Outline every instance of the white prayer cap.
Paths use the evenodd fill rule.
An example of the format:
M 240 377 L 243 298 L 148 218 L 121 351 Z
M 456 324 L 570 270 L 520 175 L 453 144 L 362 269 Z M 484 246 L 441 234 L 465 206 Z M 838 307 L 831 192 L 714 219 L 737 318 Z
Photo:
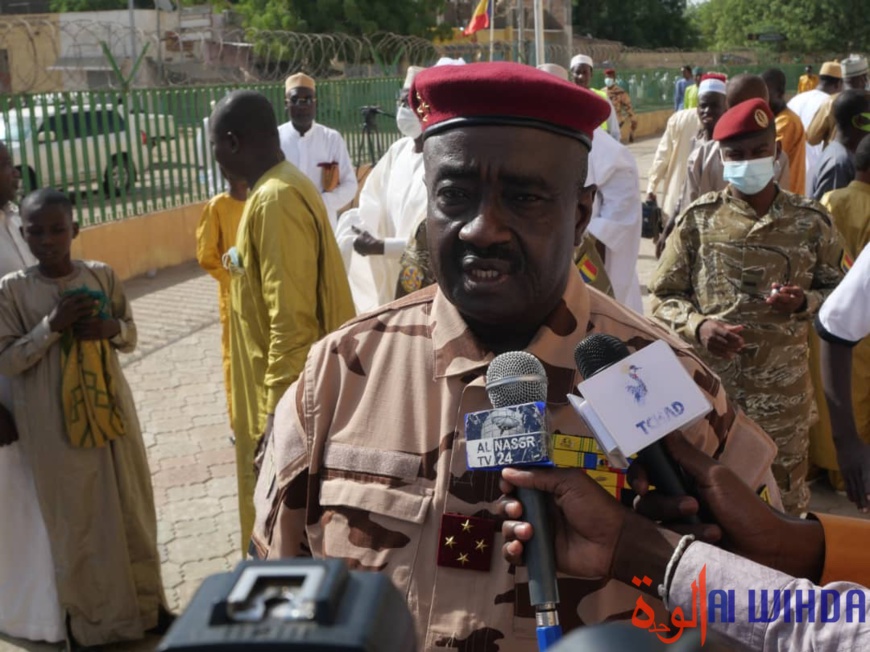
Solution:
M 537 66 L 537 69 L 545 72 L 560 78 L 564 80 L 568 80 L 568 71 L 563 67 L 557 64 L 549 63 L 545 63 Z
M 458 58 L 442 57 L 433 65 L 437 66 L 454 65 L 465 65 L 466 63 L 463 58 Z
M 402 89 L 410 89 L 414 79 L 418 73 L 425 69 L 424 67 L 416 66 L 409 66 L 407 70 Z
M 590 68 L 594 68 L 593 60 L 590 56 L 583 54 L 577 54 L 571 59 L 570 64 L 570 68 L 574 68 L 582 64 L 588 65 Z
M 726 94 L 726 82 L 715 78 L 706 78 L 708 79 L 703 79 L 699 85 L 698 92 L 699 96 L 709 92 L 718 93 L 724 95 Z

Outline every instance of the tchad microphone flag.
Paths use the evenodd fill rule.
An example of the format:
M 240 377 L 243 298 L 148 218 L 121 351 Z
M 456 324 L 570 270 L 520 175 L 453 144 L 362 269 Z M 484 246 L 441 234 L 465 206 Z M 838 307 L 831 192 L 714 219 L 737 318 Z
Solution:
M 495 0 L 480 0 L 477 5 L 471 18 L 467 26 L 463 32 L 464 36 L 469 36 L 481 30 L 489 28 L 492 14 L 492 5 Z

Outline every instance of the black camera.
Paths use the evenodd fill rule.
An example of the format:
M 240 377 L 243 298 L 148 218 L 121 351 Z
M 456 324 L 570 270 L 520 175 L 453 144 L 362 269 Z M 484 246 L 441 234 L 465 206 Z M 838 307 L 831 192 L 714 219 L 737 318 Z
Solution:
M 386 576 L 379 573 L 349 572 L 341 560 L 295 560 L 286 560 L 242 562 L 234 572 L 211 576 L 204 581 L 185 612 L 174 624 L 158 648 L 158 652 L 238 651 L 307 650 L 314 652 L 415 652 L 416 638 L 413 619 L 403 597 Z

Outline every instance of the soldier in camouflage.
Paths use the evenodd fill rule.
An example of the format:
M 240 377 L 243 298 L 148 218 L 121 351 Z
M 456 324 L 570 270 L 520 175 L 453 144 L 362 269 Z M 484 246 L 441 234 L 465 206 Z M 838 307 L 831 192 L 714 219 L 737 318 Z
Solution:
M 625 123 L 629 122 L 629 132 L 628 139 L 629 143 L 634 143 L 634 136 L 637 126 L 637 121 L 630 97 L 628 92 L 616 83 L 616 71 L 609 67 L 605 72 L 605 83 L 607 98 L 615 109 L 618 119 L 620 131 Z
M 843 277 L 844 248 L 840 237 L 823 207 L 815 201 L 781 190 L 774 181 L 773 157 L 776 149 L 774 117 L 766 102 L 755 98 L 732 107 L 718 122 L 713 135 L 720 144 L 728 186 L 724 191 L 708 193 L 696 200 L 678 220 L 649 288 L 654 295 L 653 316 L 688 340 L 720 376 L 730 396 L 774 439 L 779 451 L 773 467 L 786 509 L 793 514 L 805 511 L 810 497 L 806 481 L 809 426 L 817 419 L 808 366 L 807 336 L 809 320 Z

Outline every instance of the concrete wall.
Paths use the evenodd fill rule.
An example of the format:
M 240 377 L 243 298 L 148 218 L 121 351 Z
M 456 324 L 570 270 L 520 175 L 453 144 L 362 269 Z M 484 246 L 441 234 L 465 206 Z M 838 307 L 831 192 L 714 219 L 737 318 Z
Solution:
M 62 73 L 49 70 L 59 56 L 58 47 L 59 21 L 57 13 L 50 15 L 30 15 L 0 16 L 0 47 L 7 50 L 9 63 L 11 92 L 16 93 L 32 92 L 37 93 L 57 90 L 62 87 Z
M 673 113 L 673 109 L 665 109 L 661 110 L 640 113 L 636 113 L 637 123 L 638 123 L 634 138 L 638 139 L 659 136 L 664 132 L 667 121 Z M 627 142 L 628 125 L 623 125 L 623 142 Z
M 73 244 L 73 254 L 74 258 L 99 260 L 109 264 L 122 279 L 128 279 L 145 273 L 151 270 L 174 266 L 194 259 L 196 250 L 195 231 L 205 203 L 197 203 L 169 210 L 83 229 Z

